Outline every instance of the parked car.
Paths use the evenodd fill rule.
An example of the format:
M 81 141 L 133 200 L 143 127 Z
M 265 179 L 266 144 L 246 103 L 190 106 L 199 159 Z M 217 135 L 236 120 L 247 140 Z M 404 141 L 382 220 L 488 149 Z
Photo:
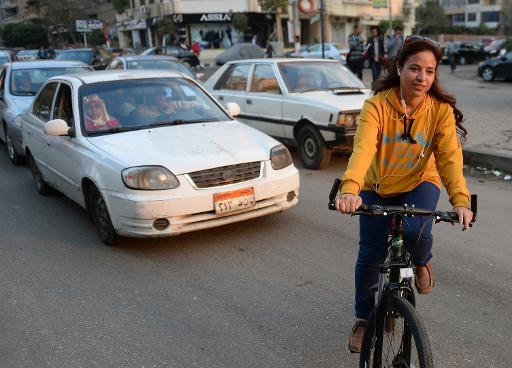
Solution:
M 299 155 L 305 167 L 312 169 L 320 169 L 328 164 L 332 151 L 351 149 L 360 111 L 370 92 L 359 79 L 344 66 L 335 60 L 311 59 L 255 59 L 230 62 L 213 74 L 205 83 L 206 88 L 218 99 L 224 103 L 233 102 L 238 104 L 241 109 L 240 120 L 272 136 L 297 146 Z
M 344 64 L 346 64 L 346 56 L 350 50 L 346 48 L 343 48 L 339 45 L 331 43 L 324 43 L 324 59 L 334 59 L 340 61 Z M 299 55 L 305 58 L 322 58 L 322 43 L 317 43 L 307 46 Z
M 40 50 L 34 49 L 29 49 L 25 50 L 22 50 L 17 53 L 17 57 L 18 59 L 23 61 L 30 60 L 34 60 L 38 59 L 38 51 Z
M 171 56 L 175 57 L 180 60 L 192 67 L 196 67 L 200 65 L 199 57 L 193 53 L 189 50 L 178 46 L 159 46 L 157 47 L 153 47 L 144 51 L 139 55 L 162 55 Z
M 86 209 L 92 218 L 101 242 L 111 245 L 117 236 L 152 237 L 168 236 L 212 227 L 283 211 L 298 203 L 299 176 L 287 148 L 272 138 L 239 122 L 232 117 L 240 111 L 238 105 L 228 105 L 226 110 L 196 82 L 177 73 L 164 71 L 111 70 L 74 76 L 53 77 L 44 84 L 31 107 L 22 117 L 22 135 L 36 189 L 41 194 L 47 193 L 50 187 L 57 189 Z
M 484 48 L 475 43 L 469 42 L 455 42 L 455 47 L 454 55 L 456 64 L 464 65 L 482 61 L 486 59 L 489 55 L 482 49 Z M 449 63 L 448 55 L 445 53 L 442 58 L 444 65 Z
M 152 55 L 141 56 L 140 54 L 136 56 L 123 56 L 114 58 L 106 68 L 106 70 L 118 69 L 121 70 L 129 69 L 144 70 L 150 69 L 157 70 L 166 70 L 181 73 L 195 80 L 202 79 L 203 73 L 196 73 L 186 64 L 175 58 L 170 56 Z
M 489 59 L 480 63 L 478 67 L 478 75 L 485 81 L 492 81 L 497 78 L 500 79 L 512 79 L 512 50 L 508 50 L 510 51 L 503 52 L 501 56 Z
M 72 61 L 39 60 L 33 61 L 16 62 L 5 64 L 0 72 L 0 116 L 2 119 L 2 129 L 0 129 L 0 139 L 6 142 L 6 146 L 9 157 L 12 163 L 16 165 L 23 163 L 24 159 L 24 152 L 21 140 L 20 115 L 26 111 L 34 99 L 34 97 L 43 83 L 52 76 L 64 74 L 87 72 L 93 70 L 92 68 L 83 63 Z
M 18 59 L 15 53 L 10 50 L 0 50 L 0 66 L 5 63 L 14 62 L 12 61 L 17 61 Z
M 108 64 L 110 60 L 111 56 L 109 57 L 107 51 L 102 55 L 99 49 L 87 48 L 83 48 L 79 49 L 72 49 L 62 50 L 56 54 L 56 60 L 71 60 L 80 61 L 92 67 L 96 70 L 103 70 Z
M 484 51 L 488 54 L 489 57 L 493 57 L 498 56 L 501 49 L 505 47 L 507 40 L 505 39 L 497 39 L 493 41 L 489 44 L 490 45 L 484 47 Z
M 265 50 L 258 46 L 251 43 L 238 43 L 216 56 L 215 61 L 218 66 L 223 65 L 228 62 L 238 60 L 259 58 L 263 58 L 265 54 Z

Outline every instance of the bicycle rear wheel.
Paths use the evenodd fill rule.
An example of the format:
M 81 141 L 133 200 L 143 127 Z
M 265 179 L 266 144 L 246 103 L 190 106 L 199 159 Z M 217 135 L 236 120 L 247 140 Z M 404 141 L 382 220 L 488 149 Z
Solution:
M 424 327 L 416 311 L 410 302 L 396 295 L 389 295 L 383 299 L 379 308 L 374 309 L 366 325 L 361 348 L 359 368 L 433 368 L 432 355 L 428 338 Z

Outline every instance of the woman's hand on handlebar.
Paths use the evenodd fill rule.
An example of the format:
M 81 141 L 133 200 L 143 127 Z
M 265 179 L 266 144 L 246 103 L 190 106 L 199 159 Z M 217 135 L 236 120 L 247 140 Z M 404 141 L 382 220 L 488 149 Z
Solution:
M 351 194 L 342 194 L 336 198 L 335 202 L 336 210 L 342 213 L 352 213 L 356 211 L 362 204 L 362 199 L 360 196 Z
M 458 216 L 459 220 L 459 224 L 463 226 L 463 231 L 467 229 L 468 229 L 469 226 L 473 218 L 473 212 L 469 209 L 465 207 L 454 207 L 452 211 L 456 213 Z

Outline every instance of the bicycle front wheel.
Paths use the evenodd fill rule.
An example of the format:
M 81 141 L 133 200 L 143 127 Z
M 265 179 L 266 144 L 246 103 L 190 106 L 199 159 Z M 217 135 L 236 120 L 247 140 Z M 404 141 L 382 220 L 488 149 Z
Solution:
M 405 299 L 395 295 L 389 295 L 382 300 L 379 309 L 375 308 L 367 322 L 362 342 L 359 368 L 433 368 L 432 355 L 430 345 L 424 326 L 412 304 Z

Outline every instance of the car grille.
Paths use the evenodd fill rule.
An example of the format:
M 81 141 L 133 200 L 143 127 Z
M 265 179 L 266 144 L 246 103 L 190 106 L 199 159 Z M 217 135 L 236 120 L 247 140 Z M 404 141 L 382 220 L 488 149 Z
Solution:
M 226 166 L 189 173 L 189 176 L 198 188 L 207 188 L 237 183 L 254 179 L 260 177 L 261 164 L 258 160 L 257 162 L 252 162 Z

